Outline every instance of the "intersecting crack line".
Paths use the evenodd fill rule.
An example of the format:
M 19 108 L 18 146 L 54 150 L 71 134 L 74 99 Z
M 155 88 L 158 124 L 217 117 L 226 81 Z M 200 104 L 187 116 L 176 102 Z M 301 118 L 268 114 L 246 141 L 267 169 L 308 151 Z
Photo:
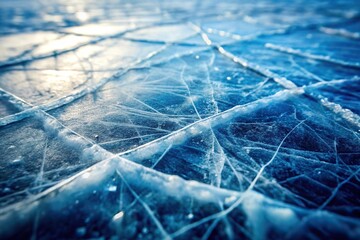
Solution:
M 262 68 L 259 66 L 239 57 L 234 55 L 223 48 L 223 46 L 217 43 L 213 43 L 206 33 L 205 33 L 201 27 L 189 21 L 190 26 L 192 26 L 199 34 L 207 45 L 210 46 L 220 52 L 221 54 L 230 59 L 234 62 L 239 64 L 243 67 L 248 69 L 262 76 L 270 78 L 283 87 L 289 89 L 297 88 L 297 85 L 290 80 L 284 77 L 279 76 L 267 69 Z M 340 105 L 332 102 L 328 100 L 307 92 L 303 94 L 315 100 L 319 104 L 325 107 L 336 114 L 340 116 L 345 120 L 358 127 L 360 127 L 360 116 L 348 109 L 344 108 Z M 302 88 L 306 89 L 307 85 Z
M 253 180 L 248 188 L 243 192 L 242 191 L 242 196 L 235 201 L 231 206 L 224 210 L 201 219 L 201 220 L 197 221 L 186 226 L 171 234 L 171 237 L 176 237 L 181 235 L 186 232 L 207 222 L 227 215 L 231 212 L 242 203 L 247 193 L 253 189 L 259 178 L 260 177 L 267 166 L 270 165 L 277 155 L 281 147 L 287 138 L 289 136 L 290 136 L 293 131 L 303 123 L 306 119 L 297 124 L 294 128 L 291 129 L 282 140 L 279 145 L 277 149 L 270 160 L 264 165 L 261 168 L 256 176 Z
M 155 144 L 161 141 L 175 136 L 181 132 L 186 132 L 186 130 L 193 126 L 200 125 L 205 124 L 203 123 L 210 124 L 211 119 L 216 122 L 220 122 L 214 120 L 219 120 L 225 116 L 230 117 L 229 114 L 238 114 L 245 111 L 252 111 L 257 107 L 261 106 L 266 105 L 271 101 L 282 101 L 297 94 L 301 93 L 301 91 L 285 90 L 270 97 L 255 101 L 253 103 L 244 105 L 237 106 L 227 111 L 225 111 L 208 118 L 200 120 L 181 129 L 161 138 L 159 138 L 153 141 L 128 151 L 121 153 L 116 156 L 110 153 L 99 146 L 91 140 L 75 132 L 67 127 L 63 125 L 55 118 L 49 114 L 44 111 L 40 110 L 40 113 L 46 117 L 52 119 L 59 126 L 64 129 L 66 129 L 84 141 L 99 149 L 105 153 L 104 156 L 110 155 L 109 159 L 112 159 L 138 150 L 150 145 Z M 51 191 L 53 191 L 64 185 L 68 181 L 64 180 L 53 187 Z M 73 177 L 69 177 L 69 181 L 73 181 L 77 177 L 82 175 L 78 174 Z M 13 95 L 16 99 L 21 102 L 25 102 L 25 101 Z M 39 194 L 40 197 L 44 195 Z M 47 192 L 45 190 L 44 194 Z M 11 95 L 10 93 L 7 94 Z M 101 160 L 104 161 L 104 159 Z
M 58 125 L 65 129 L 69 130 L 69 131 L 82 139 L 86 140 L 88 143 L 95 144 L 93 141 L 81 135 L 69 128 L 64 125 L 58 120 L 54 117 L 45 111 L 40 109 L 39 108 L 37 112 L 41 114 L 46 118 L 50 118 L 52 120 L 56 121 Z M 0 87 L 0 92 L 4 93 L 8 95 L 13 96 L 11 97 L 17 100 L 17 101 L 15 104 L 19 105 L 24 103 L 29 106 L 34 106 L 30 103 L 29 103 L 23 99 L 1 88 Z M 56 130 L 58 130 L 57 128 Z
M 52 119 L 52 121 L 55 121 L 57 125 L 59 126 L 53 130 L 60 131 L 59 127 L 67 130 L 74 134 L 79 138 L 84 141 L 91 144 L 93 148 L 95 146 L 97 146 L 95 147 L 106 154 L 104 155 L 108 155 L 112 156 L 112 154 L 84 136 L 81 135 L 69 128 L 60 123 L 57 119 L 46 112 L 44 111 L 40 111 L 43 115 L 45 119 L 48 118 Z M 129 189 L 136 198 L 144 207 L 159 229 L 163 235 L 164 236 L 168 238 L 168 235 L 158 220 L 153 214 L 149 207 L 148 206 L 132 189 L 128 184 L 119 171 L 118 172 L 118 173 L 122 178 Z M 39 181 L 42 181 L 43 170 L 44 164 L 46 158 L 46 154 L 47 140 L 46 141 L 44 153 L 42 164 L 40 172 L 38 176 L 39 177 Z M 10 95 L 11 95 L 19 101 L 24 102 L 25 104 L 32 105 L 12 94 L 5 92 Z M 37 228 L 38 224 L 38 211 L 36 211 L 36 218 L 34 228 Z M 36 236 L 36 232 L 33 232 L 33 236 Z M 6 92 L 5 91 L 0 88 L 0 91 Z M 51 125 L 51 127 L 55 127 L 53 126 Z
M 93 168 L 98 167 L 94 165 L 94 166 L 87 169 L 86 169 L 78 174 L 68 179 L 63 181 L 57 185 L 50 189 L 46 191 L 41 194 L 37 195 L 37 197 L 33 198 L 32 201 L 35 201 L 36 199 L 40 199 L 44 197 L 51 192 L 55 191 L 55 190 L 64 186 L 70 182 L 76 180 L 78 177 L 83 175 L 84 173 L 88 172 Z M 104 161 L 107 161 L 119 159 L 120 160 L 117 156 L 112 155 L 112 154 L 105 151 L 109 156 L 110 157 L 101 162 L 102 163 L 104 163 Z M 216 188 L 203 184 L 196 182 L 197 185 L 206 187 L 205 186 L 213 191 L 219 188 Z M 133 166 L 138 166 L 137 164 L 130 162 L 129 161 L 129 160 L 121 158 L 125 163 L 135 165 Z M 156 172 L 157 175 L 161 176 L 165 176 L 172 177 L 162 173 Z M 5 210 L 1 212 L 5 212 L 10 211 L 13 209 L 10 205 L 10 210 L 9 208 L 5 209 L 2 210 Z M 222 190 L 220 191 L 229 192 L 229 193 L 232 191 L 220 189 Z M 170 235 L 171 237 L 173 236 L 171 235 Z M 274 98 L 277 99 L 279 98 Z M 148 168 L 143 168 L 146 169 Z
M 285 156 L 296 156 L 296 158 L 299 158 L 310 162 L 317 163 L 321 162 L 322 165 L 329 166 L 333 166 L 337 164 L 335 163 L 334 163 L 318 160 L 320 159 L 312 159 L 308 157 L 301 156 L 301 154 L 307 153 L 314 154 L 313 156 L 317 157 L 317 154 L 321 156 L 322 155 L 328 155 L 325 151 L 324 153 L 320 152 L 310 152 L 299 150 L 293 149 L 289 149 L 284 147 L 282 148 L 284 152 L 282 154 Z M 268 152 L 273 152 L 273 150 L 264 148 L 262 147 L 250 147 L 252 148 L 247 148 L 249 149 L 260 150 Z M 360 154 L 356 152 L 351 152 L 353 153 L 343 153 L 346 154 Z M 285 153 L 289 150 L 293 151 L 293 153 Z M 268 147 L 275 147 L 272 145 L 268 145 L 270 146 L 265 146 Z M 359 165 L 353 165 L 354 167 L 356 166 L 360 166 L 360 162 Z M 306 125 L 305 122 L 304 125 Z
M 45 144 L 44 148 L 43 157 L 41 163 L 40 172 L 39 172 L 37 177 L 35 181 L 35 186 L 41 186 L 43 181 L 44 169 L 47 156 L 48 140 L 48 138 L 45 139 Z
M 157 165 L 163 158 L 168 152 L 172 147 L 174 145 L 170 144 L 165 150 L 162 154 L 157 160 L 154 164 L 152 164 L 151 168 L 154 169 Z
M 160 139 L 157 139 L 144 145 L 140 146 L 137 148 L 135 150 L 141 148 L 145 146 L 151 145 L 163 140 L 174 134 L 174 132 L 169 135 L 165 136 Z M 235 174 L 237 177 L 237 173 L 236 171 L 229 160 L 228 160 L 225 155 L 225 159 L 226 161 L 230 166 L 232 170 Z M 167 152 L 168 150 L 172 145 L 169 145 L 169 146 L 164 152 L 160 158 L 158 160 L 155 165 L 158 163 Z M 128 154 L 134 152 L 134 149 L 132 149 L 118 155 Z M 182 131 L 186 131 L 185 130 L 190 127 L 191 128 L 194 126 L 190 124 L 184 128 L 180 130 Z M 202 122 L 202 120 L 195 122 L 196 125 L 198 122 Z M 220 177 L 220 174 L 217 176 Z M 214 134 L 213 130 L 212 133 Z M 216 122 L 215 119 L 214 122 Z M 211 116 L 210 118 L 212 118 Z M 212 128 L 211 129 L 212 131 Z
M 283 90 L 275 94 L 265 98 L 256 100 L 247 104 L 234 106 L 234 107 L 219 113 L 209 116 L 210 117 L 200 119 L 182 128 L 172 132 L 169 134 L 145 144 L 129 150 L 117 154 L 120 156 L 126 155 L 137 151 L 148 146 L 156 144 L 165 140 L 169 138 L 174 137 L 180 133 L 184 133 L 188 130 L 193 127 L 201 127 L 209 125 L 207 124 L 212 124 L 217 125 L 224 121 L 224 119 L 230 118 L 244 112 L 253 111 L 257 109 L 257 107 L 261 107 L 266 105 L 274 101 L 282 101 L 291 97 L 295 95 L 301 94 L 303 93 L 302 88 L 297 88 L 299 89 Z
M 358 175 L 360 171 L 360 168 L 359 168 L 344 180 L 337 185 L 335 189 L 334 189 L 329 197 L 323 203 L 318 209 L 322 210 L 323 209 L 335 198 L 337 193 L 341 187 L 350 181 L 350 179 Z
M 288 196 L 296 201 L 298 199 L 300 199 L 305 202 L 309 203 L 315 207 L 317 205 L 313 203 L 297 194 L 292 192 L 288 189 L 284 188 L 281 184 L 281 182 L 277 182 L 276 185 L 272 182 L 270 181 L 266 178 L 264 178 L 265 183 L 263 184 L 266 185 L 270 183 L 270 184 L 279 188 L 283 191 L 285 195 L 288 193 Z M 243 189 L 241 181 L 239 178 L 241 176 L 238 176 L 239 174 L 235 169 L 228 158 L 226 158 L 227 163 L 228 163 L 232 170 L 234 174 L 238 179 L 240 188 L 240 191 L 244 191 L 241 189 Z M 249 167 L 246 163 L 244 163 L 240 162 L 241 167 L 242 171 Z M 290 156 L 295 156 L 292 154 L 288 154 L 284 153 L 284 147 L 282 147 L 283 150 L 282 155 L 292 157 Z M 299 158 L 301 158 L 305 161 L 309 161 L 309 159 L 304 157 L 302 157 L 298 154 L 299 155 L 295 155 Z M 241 177 L 248 182 L 250 184 L 251 182 L 252 181 L 245 176 Z M 260 168 L 259 164 L 257 164 L 251 157 L 250 161 L 254 164 Z M 269 153 L 274 153 L 274 151 L 269 149 Z M 250 168 L 251 171 L 256 172 L 256 170 L 252 168 Z M 258 187 L 261 188 L 262 184 L 257 184 Z M 263 148 L 258 148 L 258 149 L 263 151 L 265 149 Z M 305 125 L 305 123 L 302 124 Z
M 83 47 L 91 44 L 95 44 L 108 39 L 115 38 L 119 38 L 125 35 L 125 34 L 137 31 L 144 29 L 152 28 L 152 27 L 165 25 L 174 24 L 165 22 L 161 23 L 159 22 L 157 23 L 130 29 L 111 35 L 98 37 L 89 41 L 85 43 L 80 44 L 72 48 L 53 52 L 33 57 L 29 59 L 22 59 L 15 61 L 11 62 L 11 61 L 7 63 L 6 61 L 1 63 L 0 64 L 0 69 L 3 68 L 16 65 L 22 64 L 33 61 L 62 55 L 66 53 L 74 51 Z
M 231 53 L 225 50 L 222 45 L 212 42 L 212 41 L 209 37 L 203 30 L 201 27 L 189 21 L 189 25 L 196 31 L 197 31 L 205 43 L 216 50 L 221 54 L 226 57 L 230 59 L 234 62 L 241 65 L 241 66 L 254 72 L 264 77 L 271 78 L 276 82 L 285 88 L 289 89 L 298 87 L 294 84 L 294 83 L 287 79 L 282 77 L 280 77 L 273 73 L 267 69 L 264 69 L 257 65 L 251 63 L 246 60 L 234 55 Z
M 309 71 L 303 67 L 301 66 L 295 61 L 294 56 L 291 55 L 289 59 L 293 66 L 297 68 L 308 76 L 318 81 L 319 82 L 325 82 L 325 80 L 317 75 Z
M 25 102 L 25 101 L 9 93 L 7 93 L 7 94 L 12 96 L 19 100 L 20 103 Z M 74 132 L 75 134 L 82 138 L 83 138 L 89 142 L 94 145 L 94 144 L 91 140 L 87 139 L 82 136 L 81 136 L 78 134 Z M 46 112 L 42 111 L 45 115 L 49 116 Z M 31 104 L 27 103 L 25 104 L 27 104 L 31 106 Z M 4 89 L 3 92 L 5 92 Z
M 138 69 L 137 66 L 145 62 L 166 49 L 169 46 L 164 46 L 159 50 L 154 52 L 149 54 L 149 55 L 142 59 L 134 62 L 130 67 L 122 69 L 111 76 L 107 78 L 102 79 L 95 85 L 79 91 L 74 92 L 71 94 L 61 98 L 57 99 L 56 101 L 45 104 L 39 106 L 35 106 L 29 109 L 24 110 L 18 113 L 13 114 L 2 118 L 0 118 L 0 126 L 4 126 L 12 123 L 17 122 L 25 118 L 32 116 L 40 109 L 46 111 L 50 111 L 63 106 L 72 102 L 90 93 L 94 93 L 95 92 L 108 82 L 116 79 L 124 75 L 130 71 Z M 171 60 L 172 59 L 164 59 L 162 62 L 165 62 Z M 193 53 L 185 53 L 185 56 L 191 54 Z M 160 64 L 161 62 L 156 62 L 154 65 Z M 174 56 L 175 59 L 180 56 Z M 168 44 L 171 45 L 171 43 Z
M 207 240 L 210 236 L 213 231 L 220 221 L 221 220 L 223 221 L 228 229 L 230 229 L 229 225 L 230 226 L 229 220 L 226 216 L 221 218 L 216 218 L 212 223 L 205 233 L 201 238 L 201 240 Z M 232 231 L 230 234 L 227 230 L 226 232 L 228 236 L 230 240 L 234 238 Z M 224 210 L 223 203 L 219 202 L 219 206 L 221 211 L 223 211 Z
M 13 62 L 17 61 L 28 54 L 30 54 L 39 47 L 40 47 L 45 44 L 52 42 L 50 41 L 55 41 L 60 39 L 64 37 L 63 33 L 62 35 L 59 36 L 53 39 L 47 39 L 40 43 L 35 43 L 28 47 L 31 47 L 23 51 L 17 55 L 9 58 L 3 62 L 0 62 L 0 69 L 2 68 L 2 64 L 6 63 L 7 62 Z
M 160 222 L 156 217 L 146 202 L 144 202 L 141 198 L 132 188 L 129 184 L 126 179 L 121 172 L 121 171 L 116 170 L 117 173 L 121 178 L 130 191 L 136 199 L 136 200 L 140 202 L 140 203 L 145 209 L 148 214 L 160 231 L 164 239 L 170 239 L 170 237 Z
M 185 64 L 182 68 L 181 74 L 180 75 L 180 79 L 186 88 L 188 95 L 188 99 L 191 103 L 196 114 L 199 120 L 200 118 L 201 120 L 201 117 L 198 111 L 191 94 L 190 89 L 184 78 L 184 74 L 186 67 L 186 66 Z
M 238 173 L 235 169 L 232 164 L 229 160 L 224 151 L 223 148 L 218 140 L 217 136 L 215 134 L 212 126 L 210 124 L 210 128 L 212 135 L 212 146 L 211 150 L 213 155 L 215 155 L 215 144 L 219 147 L 220 151 L 220 159 L 219 157 L 220 163 L 219 161 L 220 166 L 216 166 L 215 168 L 216 172 L 215 171 L 216 177 L 216 186 L 219 187 L 221 186 L 222 173 L 225 163 L 226 162 L 230 167 L 237 179 L 238 179 L 239 183 L 241 182 L 239 178 Z M 206 66 L 207 69 L 206 73 L 206 81 L 209 87 L 210 91 L 211 101 L 213 104 L 215 108 L 215 114 L 219 114 L 219 110 L 217 102 L 216 102 L 214 94 L 215 94 L 213 86 L 213 82 L 211 81 L 209 71 L 209 67 L 214 65 L 213 64 L 215 59 L 215 55 L 213 52 L 209 65 Z

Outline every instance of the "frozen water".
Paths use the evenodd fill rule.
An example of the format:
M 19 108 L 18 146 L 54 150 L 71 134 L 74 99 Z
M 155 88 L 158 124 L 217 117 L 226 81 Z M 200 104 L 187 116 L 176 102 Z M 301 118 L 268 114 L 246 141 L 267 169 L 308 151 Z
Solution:
M 360 239 L 360 23 L 360 5 L 355 1 L 241 1 L 108 1 L 78 0 L 73 2 L 58 0 L 52 2 L 16 0 L 0 2 L 0 239 L 163 239 L 209 239 Z

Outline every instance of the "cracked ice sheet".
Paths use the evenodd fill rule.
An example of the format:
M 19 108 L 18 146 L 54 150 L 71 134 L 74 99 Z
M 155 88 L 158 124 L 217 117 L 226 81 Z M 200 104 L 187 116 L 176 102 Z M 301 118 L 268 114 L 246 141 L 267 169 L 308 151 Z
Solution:
M 318 98 L 328 99 L 358 114 L 360 114 L 358 104 L 360 84 L 360 69 L 357 62 L 348 62 L 338 59 L 327 57 L 328 52 L 322 50 L 322 55 L 318 58 L 308 57 L 290 53 L 284 50 L 286 48 L 271 44 L 268 42 L 275 42 L 274 37 L 270 36 L 266 36 L 254 41 L 247 41 L 241 42 L 242 48 L 237 47 L 237 44 L 232 44 L 224 47 L 225 50 L 233 54 L 240 57 L 242 61 L 251 63 L 253 68 L 265 72 L 270 76 L 279 77 L 290 80 L 298 86 L 307 86 L 307 93 Z M 349 40 L 341 38 L 337 40 L 345 41 L 339 45 L 343 55 L 354 56 L 354 53 L 358 52 L 359 47 L 353 48 L 342 47 Z M 328 49 L 336 43 L 332 43 L 327 45 L 325 44 L 316 52 L 322 49 Z M 263 58 L 256 58 L 260 53 Z M 352 91 L 347 91 L 351 85 Z M 354 45 L 356 41 L 350 40 Z M 323 70 L 325 67 L 326 71 Z
M 53 40 L 60 37 L 60 35 L 55 33 L 48 32 L 44 32 L 38 31 L 40 32 L 25 33 L 21 33 L 5 36 L 0 37 L 0 51 L 2 52 L 0 60 L 0 64 L 8 60 L 8 59 L 12 59 L 26 53 L 26 52 L 45 42 Z
M 334 117 L 331 112 L 314 101 L 306 100 L 296 97 L 283 101 L 283 96 L 275 95 L 237 108 L 229 112 L 223 113 L 216 117 L 196 123 L 161 141 L 151 143 L 143 147 L 119 154 L 128 158 L 159 171 L 216 186 L 244 192 L 249 186 L 262 167 L 271 161 L 253 188 L 274 199 L 294 204 L 302 207 L 317 208 L 321 207 L 350 216 L 359 214 L 359 199 L 355 196 L 359 195 L 358 181 L 359 173 L 357 160 L 360 152 L 358 134 L 353 134 L 356 129 L 349 124 Z M 272 132 L 278 132 L 275 137 Z M 332 196 L 335 191 L 336 195 Z
M 134 1 L 128 3 L 81 1 L 71 5 L 60 0 L 48 4 L 36 0 L 26 4 L 19 0 L 0 3 L 0 28 L 4 50 L 0 79 L 1 147 L 1 199 L 0 218 L 1 224 L 0 236 L 10 238 L 167 238 L 187 238 L 194 236 L 201 238 L 292 239 L 319 238 L 359 239 L 358 163 L 359 155 L 359 72 L 357 54 L 359 47 L 356 41 L 359 31 L 357 22 L 359 11 L 353 1 L 325 2 L 262 2 L 254 3 L 175 1 L 168 2 Z M 40 40 L 27 38 L 32 34 L 40 36 Z
M 133 43 L 121 40 L 107 41 L 97 44 L 96 47 L 92 46 L 85 46 L 75 51 L 59 56 L 55 58 L 51 57 L 44 60 L 40 60 L 32 62 L 23 67 L 13 67 L 4 72 L 0 76 L 0 86 L 6 90 L 11 92 L 22 98 L 29 103 L 39 105 L 55 101 L 59 98 L 74 94 L 84 89 L 92 87 L 107 78 L 120 71 L 127 68 L 140 59 L 157 50 L 159 46 L 147 44 L 140 45 L 137 43 Z M 13 78 L 17 79 L 16 84 L 11 81 Z
M 244 104 L 272 94 L 281 89 L 273 81 L 243 69 L 239 69 L 235 64 L 213 51 L 205 51 L 164 61 L 149 68 L 147 67 L 134 70 L 110 82 L 100 89 L 93 95 L 51 112 L 57 118 L 66 125 L 83 135 L 95 141 L 101 146 L 113 152 L 123 151 L 140 145 L 170 133 L 202 118 L 218 113 L 240 104 Z M 193 64 L 197 65 L 196 69 L 191 68 Z M 171 87 L 167 84 L 171 82 Z
M 21 52 L 15 56 L 12 56 L 8 59 L 6 61 L 0 62 L 0 66 L 3 67 L 9 65 L 9 66 L 27 62 L 31 61 L 35 59 L 40 59 L 58 55 L 69 50 L 73 48 L 75 49 L 85 44 L 91 40 L 91 38 L 86 36 L 64 35 L 60 35 L 51 40 L 51 37 L 55 36 L 46 36 L 48 33 L 35 33 L 35 39 L 39 38 L 38 42 L 42 42 L 37 44 L 31 43 L 26 43 L 26 45 L 30 45 L 27 50 Z M 11 51 L 11 49 L 16 48 L 17 42 L 13 41 L 9 46 L 2 47 L 7 51 Z M 0 40 L 2 42 L 8 43 L 10 40 L 5 38 Z M 22 37 L 21 35 L 16 37 Z M 45 36 L 41 36 L 44 34 Z M 47 39 L 50 38 L 50 40 Z
M 61 129 L 52 127 L 46 120 L 42 120 L 39 116 L 23 120 L 14 125 L 9 125 L 0 129 L 2 140 L 0 155 L 1 162 L 0 197 L 1 207 L 32 197 L 82 169 L 91 165 L 91 159 L 82 158 L 82 148 L 87 145 L 81 144 L 75 145 L 70 144 L 68 139 L 73 138 L 74 133 L 59 134 Z
M 172 237 L 180 238 L 195 237 L 199 238 L 214 235 L 228 238 L 241 237 L 245 239 L 258 238 L 264 238 L 270 234 L 275 238 L 286 236 L 290 239 L 301 239 L 297 236 L 310 237 L 313 228 L 319 231 L 318 238 L 334 237 L 356 238 L 356 229 L 360 223 L 352 219 L 347 219 L 328 212 L 306 210 L 272 200 L 252 191 L 242 193 L 216 188 L 196 182 L 187 182 L 178 177 L 165 175 L 129 162 L 125 159 L 119 158 L 114 158 L 95 165 L 59 187 L 50 194 L 43 196 L 36 202 L 31 202 L 26 205 L 19 206 L 23 212 L 13 211 L 8 211 L 1 215 L 0 221 L 8 221 L 9 228 L 1 229 L 2 236 L 9 236 L 22 237 L 32 235 L 41 238 L 49 238 L 53 236 L 84 238 L 100 236 L 108 238 L 116 236 L 122 238 L 167 238 Z M 12 233 L 14 227 L 23 227 L 21 232 Z M 60 221 L 64 223 L 60 229 L 58 225 Z M 34 223 L 35 227 L 26 227 Z M 328 225 L 334 226 L 329 230 Z M 48 215 L 55 216 L 49 219 Z

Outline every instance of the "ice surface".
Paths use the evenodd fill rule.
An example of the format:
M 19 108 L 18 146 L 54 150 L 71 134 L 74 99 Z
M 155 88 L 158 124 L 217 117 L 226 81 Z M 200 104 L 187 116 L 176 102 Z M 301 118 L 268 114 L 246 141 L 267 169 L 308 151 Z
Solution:
M 52 2 L 15 0 L 0 2 L 0 239 L 207 239 L 360 239 L 360 58 L 360 5 L 355 1 L 241 1 L 110 1 L 80 0 L 73 2 L 58 0 Z

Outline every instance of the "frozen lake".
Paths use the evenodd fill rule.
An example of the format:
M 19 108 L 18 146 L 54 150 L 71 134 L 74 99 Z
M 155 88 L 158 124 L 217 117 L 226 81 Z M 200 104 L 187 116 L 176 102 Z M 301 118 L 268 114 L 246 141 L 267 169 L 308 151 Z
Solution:
M 356 1 L 263 1 L 157 1 L 33 0 L 2 0 L 0 4 L 0 239 L 327 239 L 360 239 L 360 3 Z

